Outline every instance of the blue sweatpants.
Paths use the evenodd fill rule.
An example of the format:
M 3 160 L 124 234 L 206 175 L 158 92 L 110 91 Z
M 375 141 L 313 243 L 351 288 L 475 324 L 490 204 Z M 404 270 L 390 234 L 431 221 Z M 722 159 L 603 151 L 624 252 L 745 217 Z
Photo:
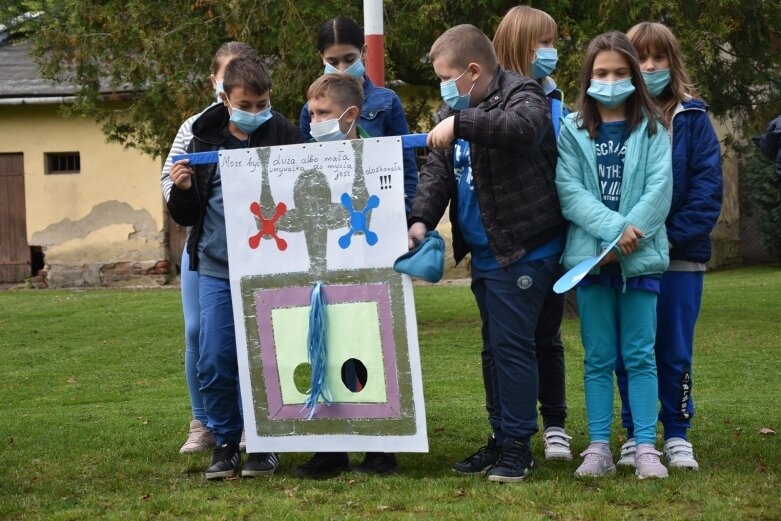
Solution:
M 198 287 L 199 283 L 198 272 L 189 270 L 189 256 L 186 243 L 181 260 L 181 271 L 180 280 L 185 332 L 185 374 L 192 411 L 192 417 L 206 426 L 207 420 L 200 392 L 200 383 L 198 378 L 197 367 L 199 356 L 200 310 Z
M 587 417 L 591 442 L 609 443 L 613 413 L 614 382 L 613 375 L 618 351 L 622 354 L 628 376 L 628 398 L 633 412 L 634 430 L 637 443 L 655 444 L 657 412 L 657 380 L 653 349 L 656 330 L 656 311 L 657 295 L 652 292 L 634 289 L 621 290 L 597 284 L 577 287 L 577 299 L 582 341 L 585 349 L 584 372 Z
M 694 413 L 694 406 L 691 394 L 692 382 L 691 371 L 695 325 L 699 314 L 703 287 L 703 272 L 668 272 L 663 274 L 657 308 L 658 323 L 655 346 L 658 381 L 658 395 L 661 406 L 659 417 L 664 429 L 665 440 L 675 437 L 686 439 Z M 616 373 L 622 401 L 622 425 L 626 428 L 629 438 L 634 435 L 632 412 L 627 397 L 627 379 L 623 361 L 619 356 L 616 366 Z
M 200 355 L 197 365 L 200 389 L 209 428 L 213 434 L 217 445 L 222 445 L 226 440 L 239 444 L 243 423 L 239 405 L 240 401 L 237 356 L 230 285 L 228 280 L 199 274 L 200 320 L 200 334 L 199 339 Z

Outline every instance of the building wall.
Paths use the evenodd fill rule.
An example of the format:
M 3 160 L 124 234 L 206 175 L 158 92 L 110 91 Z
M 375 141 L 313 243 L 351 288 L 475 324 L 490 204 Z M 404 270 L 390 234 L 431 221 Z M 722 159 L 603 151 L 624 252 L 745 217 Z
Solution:
M 55 105 L 0 106 L 0 153 L 24 153 L 24 162 L 27 236 L 30 246 L 42 247 L 45 262 L 44 279 L 49 287 L 163 283 L 167 268 L 164 244 L 164 211 L 158 179 L 160 162 L 135 150 L 107 143 L 98 125 L 92 119 L 79 117 L 63 118 Z M 79 174 L 45 174 L 45 152 L 80 152 L 81 169 Z

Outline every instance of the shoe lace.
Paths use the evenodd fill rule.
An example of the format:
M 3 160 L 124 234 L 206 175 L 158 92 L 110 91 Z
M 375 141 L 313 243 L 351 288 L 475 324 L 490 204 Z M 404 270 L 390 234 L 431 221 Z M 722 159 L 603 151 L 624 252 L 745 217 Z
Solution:
M 219 461 L 228 459 L 228 456 L 232 455 L 233 449 L 229 444 L 223 444 L 225 445 L 215 447 L 213 455 L 213 461 Z
M 646 452 L 648 453 L 643 453 L 636 456 L 638 462 L 645 464 L 659 464 L 659 456 L 652 452 Z

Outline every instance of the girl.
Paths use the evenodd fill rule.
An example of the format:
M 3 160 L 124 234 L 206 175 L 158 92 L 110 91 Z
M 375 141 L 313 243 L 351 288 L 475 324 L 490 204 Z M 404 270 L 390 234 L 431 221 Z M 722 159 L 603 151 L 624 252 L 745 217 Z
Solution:
M 500 22 L 493 40 L 493 44 L 499 63 L 503 68 L 535 79 L 542 87 L 549 101 L 554 129 L 558 137 L 560 121 L 568 112 L 562 101 L 562 94 L 549 74 L 556 68 L 557 52 L 554 46 L 557 36 L 557 25 L 553 18 L 545 12 L 528 6 L 516 6 L 509 10 Z M 571 460 L 570 439 L 565 430 L 565 421 L 567 413 L 565 378 L 564 348 L 561 341 L 560 326 L 563 315 L 565 296 L 550 290 L 537 321 L 535 340 L 538 363 L 540 412 L 543 419 L 543 443 L 546 460 Z M 490 376 L 491 357 L 487 338 L 483 350 L 483 371 L 486 394 L 486 407 L 491 415 L 493 409 L 493 393 Z M 560 254 L 565 246 L 563 235 L 555 253 Z
M 362 84 L 364 92 L 364 105 L 358 125 L 373 137 L 393 136 L 409 134 L 408 124 L 399 98 L 394 91 L 386 88 L 375 86 L 365 73 L 364 63 L 367 49 L 362 28 L 354 21 L 340 15 L 322 24 L 318 36 L 317 48 L 324 65 L 324 73 L 343 72 L 351 74 Z M 407 213 L 409 213 L 417 184 L 418 174 L 413 149 L 405 149 L 403 153 L 405 188 L 405 204 Z M 300 116 L 300 129 L 307 139 L 311 139 L 310 128 L 311 119 L 307 104 L 303 105 Z
M 632 410 L 637 448 L 635 455 L 636 473 L 639 478 L 667 477 L 667 469 L 661 464 L 655 447 L 657 382 L 653 351 L 656 329 L 656 304 L 661 275 L 669 263 L 667 239 L 664 224 L 670 205 L 672 181 L 669 141 L 644 84 L 634 48 L 622 32 L 609 32 L 595 38 L 589 45 L 581 75 L 580 112 L 571 114 L 564 120 L 560 138 L 556 182 L 563 214 L 571 222 L 563 258 L 564 267 L 568 269 L 596 254 L 616 237 L 621 239 L 595 274 L 587 276 L 577 287 L 577 301 L 581 323 L 581 336 L 585 351 L 585 395 L 591 445 L 581 454 L 584 458 L 575 476 L 600 476 L 616 471 L 609 447 L 613 405 L 613 371 L 619 348 L 625 362 L 628 375 L 628 395 Z
M 196 368 L 199 357 L 200 310 L 198 288 L 198 272 L 187 269 L 190 263 L 186 242 L 181 260 L 181 289 L 185 328 L 185 374 L 191 403 L 192 417 L 187 438 L 179 453 L 194 453 L 206 451 L 215 444 L 212 435 L 206 427 L 206 420 Z M 232 59 L 238 57 L 258 57 L 252 47 L 244 42 L 226 42 L 218 49 L 213 58 L 211 80 L 217 102 L 221 103 L 222 82 L 225 68 Z M 192 125 L 201 113 L 189 118 L 180 126 L 162 170 L 161 179 L 161 186 L 165 200 L 168 201 L 173 183 L 170 177 L 170 171 L 173 165 L 172 158 L 177 155 L 186 154 L 186 149 L 192 138 Z
M 710 233 L 720 215 L 722 196 L 722 176 L 719 142 L 707 113 L 707 106 L 699 99 L 685 68 L 678 41 L 667 27 L 659 23 L 643 22 L 630 29 L 628 36 L 637 51 L 645 83 L 671 135 L 673 160 L 673 191 L 671 209 L 666 221 L 666 230 L 670 245 L 670 266 L 663 275 L 657 306 L 658 326 L 655 346 L 656 364 L 659 381 L 658 395 L 661 403 L 659 418 L 664 428 L 664 454 L 670 467 L 698 469 L 692 446 L 686 436 L 693 414 L 691 366 L 692 362 L 694 330 L 700 307 L 705 266 L 711 255 Z M 635 436 L 627 393 L 626 371 L 619 356 L 616 370 L 622 401 L 622 422 L 628 433 L 628 440 L 622 447 L 620 464 L 634 465 Z
M 558 56 L 555 44 L 558 34 L 556 22 L 550 15 L 543 11 L 527 6 L 515 6 L 507 12 L 498 26 L 493 42 L 500 65 L 505 69 L 536 79 L 543 89 L 550 103 L 552 122 L 557 137 L 560 129 L 560 122 L 569 112 L 563 102 L 563 95 L 550 75 L 556 68 Z

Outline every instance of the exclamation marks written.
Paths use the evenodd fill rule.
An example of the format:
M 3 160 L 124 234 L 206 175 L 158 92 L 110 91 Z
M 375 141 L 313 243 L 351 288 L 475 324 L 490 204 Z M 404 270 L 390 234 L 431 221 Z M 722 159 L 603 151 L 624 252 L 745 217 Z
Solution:
M 379 176 L 380 182 L 380 189 L 383 190 L 390 189 L 391 187 L 391 176 L 389 175 L 381 175 Z

